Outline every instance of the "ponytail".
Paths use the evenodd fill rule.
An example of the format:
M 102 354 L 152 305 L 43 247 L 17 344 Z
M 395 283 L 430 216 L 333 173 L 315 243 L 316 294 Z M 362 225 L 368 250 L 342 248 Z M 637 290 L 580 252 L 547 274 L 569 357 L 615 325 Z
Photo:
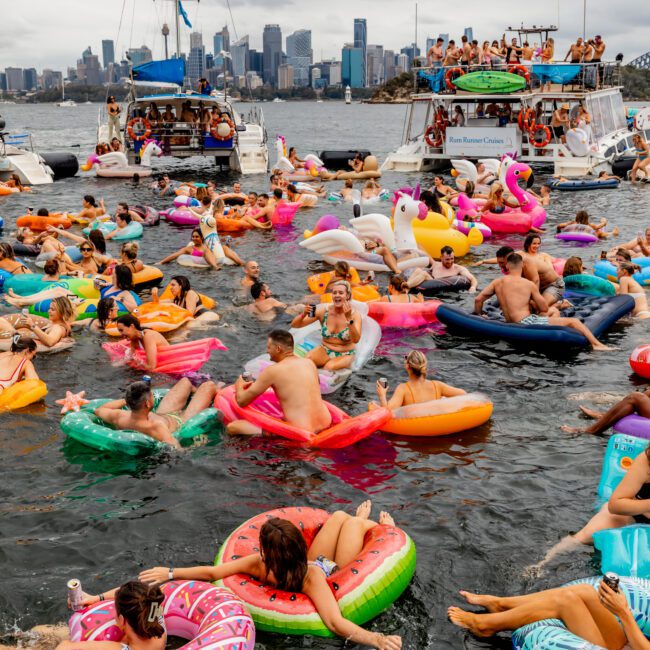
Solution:
M 116 613 L 124 617 L 137 636 L 144 639 L 159 638 L 165 634 L 165 629 L 161 623 L 160 618 L 163 612 L 162 607 L 164 596 L 159 586 L 151 586 L 139 581 L 130 581 L 121 586 L 116 593 L 115 600 Z

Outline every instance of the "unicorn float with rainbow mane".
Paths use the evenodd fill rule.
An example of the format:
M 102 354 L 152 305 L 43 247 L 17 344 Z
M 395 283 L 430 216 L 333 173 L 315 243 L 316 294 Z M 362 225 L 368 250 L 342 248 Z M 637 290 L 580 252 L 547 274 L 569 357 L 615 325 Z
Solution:
M 115 178 L 133 178 L 136 174 L 140 177 L 144 177 L 151 176 L 152 172 L 151 165 L 151 160 L 153 156 L 159 157 L 163 154 L 159 143 L 153 139 L 148 139 L 143 144 L 139 152 L 140 160 L 140 164 L 136 165 L 129 165 L 125 152 L 111 152 L 99 156 L 95 154 L 91 154 L 88 158 L 85 164 L 81 166 L 82 171 L 89 171 L 95 167 L 95 172 L 98 177 Z

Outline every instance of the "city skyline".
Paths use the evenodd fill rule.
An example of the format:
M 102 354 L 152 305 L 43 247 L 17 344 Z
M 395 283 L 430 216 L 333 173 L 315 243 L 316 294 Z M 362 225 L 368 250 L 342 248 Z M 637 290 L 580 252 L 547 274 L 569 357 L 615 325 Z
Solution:
M 11 67 L 66 70 L 89 44 L 101 58 L 103 40 L 113 40 L 115 44 L 115 60 L 122 60 L 126 49 L 147 45 L 152 49 L 154 58 L 164 58 L 164 44 L 160 29 L 163 22 L 168 22 L 172 31 L 169 40 L 170 55 L 176 50 L 170 9 L 173 3 L 127 0 L 121 34 L 117 37 L 121 6 L 117 3 L 91 4 L 73 0 L 24 0 L 23 11 L 7 15 L 0 26 L 0 68 Z M 346 43 L 354 43 L 353 19 L 361 17 L 367 20 L 366 45 L 376 44 L 397 52 L 414 40 L 415 3 L 397 5 L 387 0 L 347 3 L 342 0 L 332 0 L 315 15 L 311 7 L 288 0 L 282 0 L 268 12 L 265 0 L 235 0 L 231 2 L 235 23 L 233 27 L 225 4 L 219 0 L 203 0 L 198 6 L 191 0 L 185 0 L 187 13 L 194 26 L 191 30 L 181 24 L 182 50 L 189 54 L 190 31 L 200 31 L 206 38 L 206 51 L 210 50 L 212 35 L 227 24 L 233 42 L 249 34 L 249 48 L 261 51 L 263 30 L 266 24 L 278 24 L 283 34 L 283 49 L 285 36 L 301 29 L 312 30 L 313 61 L 341 57 L 341 50 Z M 474 37 L 480 40 L 499 37 L 508 24 L 558 24 L 557 7 L 525 6 L 514 0 L 500 0 L 498 13 L 478 0 L 466 0 L 462 12 L 439 15 L 419 4 L 418 45 L 423 51 L 427 38 L 445 32 L 458 41 L 468 23 L 474 25 Z M 622 51 L 627 61 L 647 51 L 647 40 L 644 36 L 645 19 L 650 19 L 650 8 L 641 5 L 632 12 L 625 7 L 618 7 L 613 17 L 605 0 L 590 0 L 588 5 L 587 34 L 603 34 L 611 58 Z M 569 43 L 582 33 L 582 3 L 563 2 L 560 6 L 557 58 L 563 58 Z M 47 48 L 33 48 L 34 41 L 47 43 Z M 28 15 L 39 15 L 39 22 L 28 20 Z

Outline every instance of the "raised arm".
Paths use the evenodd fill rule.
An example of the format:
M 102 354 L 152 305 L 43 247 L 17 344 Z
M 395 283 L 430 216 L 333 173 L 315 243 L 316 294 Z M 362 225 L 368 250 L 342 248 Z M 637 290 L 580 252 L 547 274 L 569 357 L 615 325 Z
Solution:
M 291 327 L 296 328 L 302 328 L 307 326 L 314 322 L 319 321 L 321 316 L 326 308 L 323 308 L 319 306 L 316 309 L 315 316 L 309 316 L 311 305 L 305 305 L 304 311 L 299 314 L 293 319 L 291 323 Z
M 164 264 L 172 261 L 184 254 L 190 254 L 190 246 L 186 246 L 173 253 L 161 260 L 158 264 Z

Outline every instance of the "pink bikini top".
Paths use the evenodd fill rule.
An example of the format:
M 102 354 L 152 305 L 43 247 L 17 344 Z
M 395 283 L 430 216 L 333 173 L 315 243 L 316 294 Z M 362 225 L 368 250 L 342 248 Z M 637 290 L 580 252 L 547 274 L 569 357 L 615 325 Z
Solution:
M 191 254 L 192 256 L 203 257 L 204 253 L 195 247 L 192 250 Z

